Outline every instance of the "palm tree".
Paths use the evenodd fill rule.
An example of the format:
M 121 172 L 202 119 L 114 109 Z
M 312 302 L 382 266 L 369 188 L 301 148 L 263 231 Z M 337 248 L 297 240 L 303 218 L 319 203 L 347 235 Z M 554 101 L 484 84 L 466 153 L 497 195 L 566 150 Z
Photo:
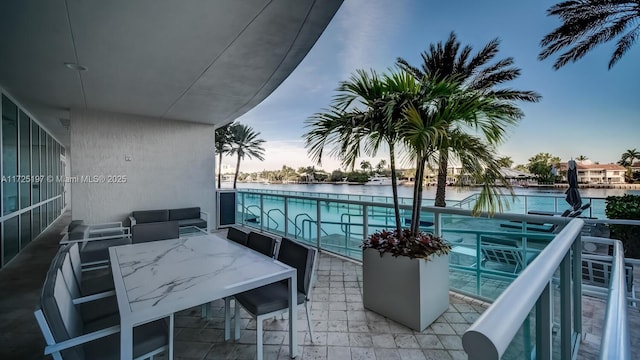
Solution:
M 565 52 L 561 54 L 552 67 L 557 70 L 569 62 L 574 62 L 582 58 L 597 45 L 617 39 L 616 49 L 609 60 L 608 68 L 611 69 L 632 46 L 640 35 L 640 0 L 575 0 L 561 2 L 547 9 L 547 16 L 558 16 L 563 22 L 560 26 L 544 37 L 540 42 L 543 49 L 539 55 L 539 59 L 543 60 L 556 53 L 568 48 Z
M 360 162 L 360 166 L 363 171 L 366 172 L 370 171 L 372 168 L 371 162 L 364 160 Z
M 618 163 L 623 166 L 632 166 L 635 159 L 640 159 L 640 153 L 635 147 L 634 149 L 630 149 L 626 150 L 626 152 L 621 155 L 621 159 Z
M 582 162 L 589 159 L 587 156 L 583 155 L 580 155 L 576 157 L 576 160 L 580 162 Z
M 494 100 L 495 109 L 487 112 L 493 114 L 488 117 L 471 116 L 464 118 L 447 117 L 449 133 L 457 129 L 472 129 L 479 132 L 492 147 L 503 141 L 508 127 L 516 124 L 523 115 L 522 111 L 514 105 L 514 101 L 538 102 L 541 96 L 534 92 L 495 87 L 517 78 L 520 74 L 520 69 L 514 66 L 514 60 L 510 57 L 492 63 L 499 50 L 499 40 L 495 39 L 486 44 L 479 52 L 472 56 L 472 47 L 467 45 L 460 50 L 460 43 L 453 31 L 445 43 L 440 42 L 430 45 L 429 51 L 422 52 L 421 56 L 423 61 L 420 68 L 412 66 L 404 59 L 398 58 L 397 63 L 401 68 L 411 72 L 418 82 L 428 79 L 434 83 L 445 81 L 458 83 L 462 88 Z M 447 170 L 451 152 L 461 155 L 458 149 L 449 149 L 442 147 L 438 149 L 439 154 L 436 196 L 434 206 L 446 206 L 445 198 Z M 441 109 L 447 109 L 447 104 L 440 104 Z M 510 187 L 505 180 L 504 185 Z
M 233 188 L 236 189 L 236 185 L 239 173 L 240 163 L 246 156 L 250 159 L 254 157 L 260 161 L 264 161 L 264 149 L 262 145 L 265 141 L 257 137 L 261 134 L 259 132 L 255 132 L 251 127 L 241 124 L 237 124 L 231 128 L 231 135 L 229 155 L 237 155 L 237 160 L 235 176 L 234 177 Z
M 492 119 L 496 117 L 510 116 L 511 111 L 505 111 L 502 105 L 503 101 L 496 96 L 488 95 L 484 91 L 473 90 L 449 79 L 443 80 L 435 80 L 429 75 L 421 80 L 420 100 L 417 107 L 412 103 L 405 108 L 406 121 L 401 128 L 401 135 L 416 163 L 416 173 L 412 206 L 411 234 L 417 234 L 419 230 L 422 190 L 425 166 L 429 161 L 441 159 L 443 153 L 452 154 L 460 160 L 466 172 L 476 180 L 482 180 L 484 185 L 479 199 L 474 208 L 474 212 L 478 213 L 482 208 L 493 212 L 496 207 L 502 212 L 502 203 L 495 201 L 501 190 L 492 186 L 496 180 L 507 182 L 500 173 L 494 146 L 483 138 L 468 134 L 460 128 L 451 128 L 452 120 L 473 121 L 481 121 L 478 119 Z
M 230 143 L 232 132 L 232 128 L 238 125 L 232 123 L 224 126 L 215 130 L 215 150 L 219 157 L 218 162 L 218 188 L 222 187 L 221 186 L 221 181 L 222 161 L 223 155 L 228 154 L 230 149 Z
M 504 156 L 499 158 L 498 157 L 497 161 L 501 168 L 502 167 L 511 168 L 514 162 L 513 161 L 510 156 Z
M 329 154 L 341 159 L 343 166 L 353 169 L 362 147 L 367 154 L 374 156 L 384 142 L 389 148 L 389 166 L 391 171 L 394 212 L 397 233 L 401 236 L 401 225 L 397 189 L 396 163 L 395 152 L 399 137 L 397 120 L 401 118 L 406 99 L 410 97 L 417 87 L 415 81 L 411 75 L 404 72 L 395 72 L 381 77 L 374 71 L 357 70 L 348 80 L 341 83 L 329 109 L 321 113 L 315 114 L 305 122 L 310 129 L 305 135 L 309 156 L 320 165 L 326 146 L 333 144 Z
M 630 180 L 634 179 L 633 178 L 633 174 L 632 167 L 635 159 L 640 159 L 640 152 L 635 148 L 633 149 L 629 149 L 624 153 L 621 156 L 621 160 L 617 163 L 623 166 L 627 167 L 627 178 Z

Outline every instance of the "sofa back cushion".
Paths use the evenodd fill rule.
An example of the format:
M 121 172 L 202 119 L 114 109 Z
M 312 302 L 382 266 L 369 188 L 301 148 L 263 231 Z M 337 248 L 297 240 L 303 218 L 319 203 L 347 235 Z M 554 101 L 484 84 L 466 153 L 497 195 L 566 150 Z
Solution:
M 166 210 L 156 210 L 136 211 L 132 212 L 132 215 L 135 219 L 137 224 L 157 222 L 162 222 L 169 221 L 169 211 L 165 209 Z
M 200 218 L 200 207 L 189 207 L 191 208 L 169 209 L 169 220 L 173 221 L 174 220 L 196 219 Z

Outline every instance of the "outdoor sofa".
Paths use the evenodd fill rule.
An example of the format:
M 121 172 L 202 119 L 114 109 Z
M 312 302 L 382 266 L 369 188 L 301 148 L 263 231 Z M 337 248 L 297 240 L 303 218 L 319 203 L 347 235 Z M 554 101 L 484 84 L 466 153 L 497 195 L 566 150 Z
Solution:
M 209 214 L 205 212 L 201 211 L 200 207 L 191 207 L 189 208 L 167 209 L 153 210 L 133 211 L 129 217 L 132 227 L 138 224 L 161 222 L 177 221 L 179 227 L 194 226 L 202 229 L 206 229 L 207 233 L 209 232 Z

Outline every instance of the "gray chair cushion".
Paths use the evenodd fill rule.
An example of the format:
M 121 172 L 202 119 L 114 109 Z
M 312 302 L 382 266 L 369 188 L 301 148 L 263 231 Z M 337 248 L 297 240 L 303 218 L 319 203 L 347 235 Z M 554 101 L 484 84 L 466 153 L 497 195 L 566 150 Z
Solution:
M 99 275 L 85 276 L 81 279 L 80 290 L 82 296 L 87 296 L 107 291 L 113 290 L 114 288 L 113 276 L 108 270 L 104 270 L 104 272 Z
M 158 320 L 150 323 L 135 327 L 133 333 L 133 354 L 134 358 L 139 357 L 152 351 L 168 344 L 168 329 L 164 320 Z M 120 333 L 87 343 L 83 345 L 84 351 L 86 355 L 86 359 L 99 360 L 106 360 L 119 359 L 120 353 Z
M 132 215 L 135 219 L 137 224 L 149 223 L 158 222 L 164 222 L 169 220 L 169 210 L 147 210 L 145 211 L 136 211 L 132 212 Z
M 200 219 L 200 207 L 191 207 L 192 208 L 169 209 L 169 220 L 175 220 L 196 219 Z
M 257 233 L 252 231 L 248 234 L 247 247 L 248 247 L 265 255 L 271 257 L 273 257 L 276 241 L 275 239 L 265 235 Z
M 255 315 L 261 315 L 288 308 L 288 300 L 289 292 L 287 284 L 283 282 L 278 282 L 235 295 L 235 299 L 249 312 Z M 303 304 L 306 298 L 305 294 L 299 291 L 297 292 L 297 300 L 298 304 Z
M 195 226 L 201 228 L 205 228 L 207 227 L 207 223 L 206 221 L 199 218 L 195 219 L 189 219 L 179 220 L 177 221 L 180 227 L 187 226 Z
M 85 321 L 94 322 L 102 321 L 107 318 L 113 319 L 114 315 L 116 320 L 118 320 L 119 315 L 119 311 L 116 295 L 80 304 L 79 305 L 80 314 Z
M 247 244 L 248 238 L 248 233 L 246 233 L 234 227 L 229 227 L 227 235 L 227 239 L 231 240 L 235 242 L 244 246 L 248 245 Z
M 138 243 L 169 239 L 175 239 L 179 238 L 179 230 L 177 221 L 164 221 L 166 222 L 148 223 L 138 224 L 133 226 L 131 230 L 132 234 L 132 243 Z

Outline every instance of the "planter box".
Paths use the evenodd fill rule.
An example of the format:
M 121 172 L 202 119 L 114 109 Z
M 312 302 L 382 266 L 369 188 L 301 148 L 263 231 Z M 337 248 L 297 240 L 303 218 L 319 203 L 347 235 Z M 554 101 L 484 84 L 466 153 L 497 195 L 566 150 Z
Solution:
M 428 261 L 421 259 L 410 259 L 406 257 L 394 257 L 388 254 L 379 255 L 378 251 L 374 249 L 364 249 L 363 254 L 363 299 L 364 307 L 417 331 L 422 331 L 446 311 L 449 306 L 449 256 L 437 256 Z

